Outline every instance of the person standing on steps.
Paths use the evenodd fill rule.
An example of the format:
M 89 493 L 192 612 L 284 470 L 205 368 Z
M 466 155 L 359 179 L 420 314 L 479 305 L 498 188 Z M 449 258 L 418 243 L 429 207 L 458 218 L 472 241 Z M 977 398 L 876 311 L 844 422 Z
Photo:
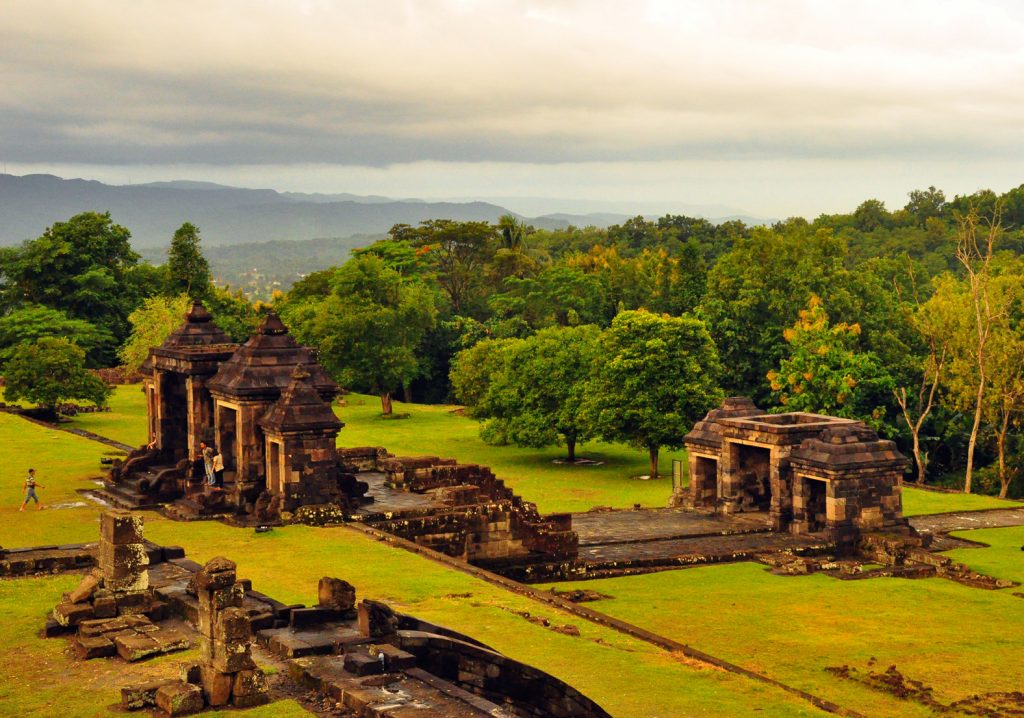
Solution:
M 25 498 L 19 510 L 23 512 L 30 499 L 34 500 L 39 511 L 43 508 L 36 493 L 36 488 L 46 488 L 41 484 L 37 483 L 35 476 L 35 469 L 31 467 L 28 471 L 28 476 L 24 484 L 25 494 Z
M 214 485 L 218 488 L 223 488 L 224 474 L 224 466 L 222 453 L 218 447 L 212 461 L 212 466 L 214 474 Z
M 214 454 L 213 449 L 204 442 L 200 442 L 201 455 L 203 460 L 206 482 L 207 486 L 214 486 L 215 480 L 213 465 Z

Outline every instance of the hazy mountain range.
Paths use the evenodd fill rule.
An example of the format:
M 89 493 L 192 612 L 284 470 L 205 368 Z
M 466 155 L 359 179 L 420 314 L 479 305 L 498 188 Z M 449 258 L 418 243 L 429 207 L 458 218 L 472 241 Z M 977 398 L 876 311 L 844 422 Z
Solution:
M 561 200 L 547 199 L 542 206 L 537 198 L 509 198 L 527 205 L 551 207 L 552 212 L 527 218 L 497 203 L 482 201 L 431 201 L 348 194 L 311 194 L 231 187 L 207 182 L 179 181 L 131 185 L 108 185 L 97 181 L 61 178 L 50 175 L 17 176 L 0 173 L 0 247 L 38 236 L 50 225 L 86 210 L 110 211 L 115 221 L 131 229 L 134 247 L 141 250 L 166 246 L 175 229 L 187 220 L 201 228 L 204 245 L 210 247 L 275 241 L 349 237 L 358 234 L 378 235 L 398 223 L 416 224 L 430 218 L 495 221 L 504 213 L 516 214 L 538 228 L 555 229 L 571 225 L 604 227 L 621 222 L 634 214 L 659 215 L 647 202 L 632 212 L 600 211 L 601 203 L 565 199 L 565 205 L 592 207 L 594 211 L 578 214 L 555 210 Z

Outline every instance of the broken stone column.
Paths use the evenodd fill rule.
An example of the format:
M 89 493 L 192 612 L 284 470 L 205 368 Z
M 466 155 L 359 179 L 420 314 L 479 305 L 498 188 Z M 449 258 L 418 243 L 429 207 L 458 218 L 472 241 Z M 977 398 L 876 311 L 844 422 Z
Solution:
M 208 562 L 195 576 L 193 581 L 198 601 L 198 630 L 200 634 L 200 654 L 203 691 L 207 702 L 212 706 L 221 706 L 230 703 L 239 708 L 265 704 L 269 699 L 265 676 L 256 666 L 251 656 L 252 630 L 248 613 L 243 609 L 244 591 L 242 584 L 236 582 L 236 565 L 226 558 L 218 557 Z
M 120 615 L 150 613 L 154 607 L 152 593 L 149 589 L 148 557 L 143 540 L 143 523 L 141 518 L 127 511 L 115 509 L 103 512 L 100 517 L 100 538 L 97 555 L 97 567 L 84 577 L 79 586 L 65 596 L 53 611 L 53 618 L 61 627 L 74 627 L 87 620 L 109 618 Z

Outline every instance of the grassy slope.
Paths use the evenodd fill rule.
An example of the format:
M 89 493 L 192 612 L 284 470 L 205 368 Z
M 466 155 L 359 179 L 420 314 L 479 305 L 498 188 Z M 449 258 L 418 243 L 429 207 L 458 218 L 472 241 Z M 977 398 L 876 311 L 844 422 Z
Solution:
M 1024 584 L 1024 526 L 1010 528 L 982 529 L 968 531 L 954 532 L 953 536 L 987 544 L 989 548 L 966 548 L 945 552 L 949 556 L 959 562 L 965 563 L 975 570 L 999 578 L 1004 578 Z M 1011 591 L 1024 591 L 1024 588 L 1017 587 Z
M 870 657 L 877 658 L 877 671 L 895 664 L 904 674 L 934 687 L 937 699 L 949 702 L 978 692 L 1019 690 L 1024 683 L 1024 667 L 1018 659 L 1024 652 L 1024 601 L 1008 592 L 974 589 L 941 579 L 916 580 L 882 579 L 843 581 L 825 576 L 781 577 L 772 575 L 761 565 L 746 563 L 559 585 L 563 588 L 578 587 L 600 591 L 615 598 L 588 604 L 591 608 L 645 627 L 835 701 L 867 715 L 932 715 L 928 710 L 831 676 L 824 667 L 848 664 L 863 671 Z
M 134 447 L 147 443 L 146 402 L 140 384 L 116 386 L 109 400 L 110 412 L 102 412 L 90 414 L 81 414 L 73 418 L 70 426 L 90 431 L 105 437 L 116 440 Z
M 904 515 L 911 516 L 959 511 L 972 511 L 999 508 L 1020 507 L 1021 503 L 985 495 L 939 492 L 917 489 L 905 484 L 903 493 Z
M 338 443 L 342 446 L 379 445 L 398 455 L 435 455 L 458 458 L 462 462 L 488 465 L 518 493 L 537 504 L 542 512 L 585 511 L 595 506 L 631 507 L 635 502 L 647 507 L 665 507 L 671 494 L 671 459 L 686 457 L 684 452 L 661 452 L 660 479 L 647 481 L 630 478 L 648 473 L 647 453 L 622 445 L 591 441 L 577 448 L 578 456 L 603 461 L 601 466 L 570 466 L 551 463 L 564 455 L 564 448 L 522 449 L 510 446 L 489 446 L 478 437 L 478 422 L 452 412 L 451 406 L 433 406 L 395 403 L 395 412 L 411 414 L 407 420 L 385 420 L 380 418 L 380 402 L 375 396 L 346 395 L 347 406 L 338 408 L 337 413 L 346 424 L 340 433 Z
M 776 675 L 794 684 L 878 714 L 916 714 L 914 706 L 889 700 L 823 673 L 822 665 L 892 660 L 914 677 L 930 681 L 935 671 L 971 673 L 970 690 L 990 690 L 977 682 L 1020 671 L 1005 652 L 1022 650 L 1018 637 L 1023 603 L 1006 591 L 991 593 L 939 581 L 889 581 L 841 582 L 823 577 L 781 578 L 768 575 L 757 565 L 741 564 L 585 583 L 616 596 L 616 600 L 589 605 L 662 631 L 679 640 Z M 354 582 L 362 595 L 382 597 L 430 620 L 459 627 L 502 650 L 569 680 L 620 715 L 737 715 L 760 708 L 771 715 L 797 714 L 808 709 L 781 694 L 717 671 L 692 670 L 664 652 L 573 619 L 417 557 L 375 543 L 349 530 L 290 527 L 263 537 L 211 523 L 179 524 L 148 515 L 148 534 L 156 541 L 182 544 L 200 561 L 220 552 L 239 560 L 242 571 L 262 589 L 283 599 L 310 602 L 320 575 L 338 575 Z M 97 511 L 94 507 L 17 513 L 23 469 L 31 462 L 39 469 L 45 502 L 77 498 L 73 491 L 98 474 L 104 446 L 0 414 L 0 436 L 8 466 L 0 493 L 0 545 L 13 546 L 95 539 Z M 473 423 L 442 408 L 403 406 L 414 418 L 398 421 L 380 421 L 377 407 L 369 400 L 339 410 L 348 425 L 341 434 L 347 445 L 382 444 L 399 453 L 436 453 L 489 463 L 505 476 L 502 466 L 523 470 L 533 452 L 481 444 Z M 956 558 L 995 575 L 1021 578 L 1021 557 L 1014 529 L 991 530 L 992 549 L 962 550 Z M 60 576 L 36 591 L 32 582 L 0 582 L 0 604 L 31 612 L 31 626 L 65 588 Z M 576 490 L 575 474 L 595 472 L 541 461 L 538 474 L 515 484 L 533 500 L 531 485 L 555 502 L 579 500 L 562 494 Z M 36 640 L 26 623 L 0 637 L 2 654 L 46 659 L 53 643 Z M 908 510 L 956 511 L 982 498 L 907 490 Z M 519 610 L 580 626 L 584 636 L 573 638 L 542 629 L 509 612 Z M 600 493 L 620 495 L 627 506 L 633 497 L 624 486 L 646 489 L 654 483 L 617 479 L 612 472 L 597 482 Z M 5 686 L 0 676 L 0 701 L 12 695 L 45 712 L 20 679 Z M 135 393 L 129 386 L 123 407 L 110 416 L 110 426 L 131 427 L 130 413 Z M 950 615 L 970 615 L 971 632 L 960 623 L 942 624 Z M 643 457 L 637 453 L 620 465 L 643 468 Z M 966 532 L 973 539 L 989 531 Z

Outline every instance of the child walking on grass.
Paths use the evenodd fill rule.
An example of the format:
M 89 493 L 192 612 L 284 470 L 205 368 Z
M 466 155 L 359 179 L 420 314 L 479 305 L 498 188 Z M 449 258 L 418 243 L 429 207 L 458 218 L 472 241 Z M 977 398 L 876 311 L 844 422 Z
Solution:
M 37 483 L 35 477 L 35 468 L 30 468 L 28 472 L 28 476 L 24 484 L 25 492 L 25 498 L 21 506 L 20 511 L 24 511 L 30 499 L 35 501 L 38 511 L 43 508 L 36 493 L 36 488 L 46 488 L 41 484 Z

